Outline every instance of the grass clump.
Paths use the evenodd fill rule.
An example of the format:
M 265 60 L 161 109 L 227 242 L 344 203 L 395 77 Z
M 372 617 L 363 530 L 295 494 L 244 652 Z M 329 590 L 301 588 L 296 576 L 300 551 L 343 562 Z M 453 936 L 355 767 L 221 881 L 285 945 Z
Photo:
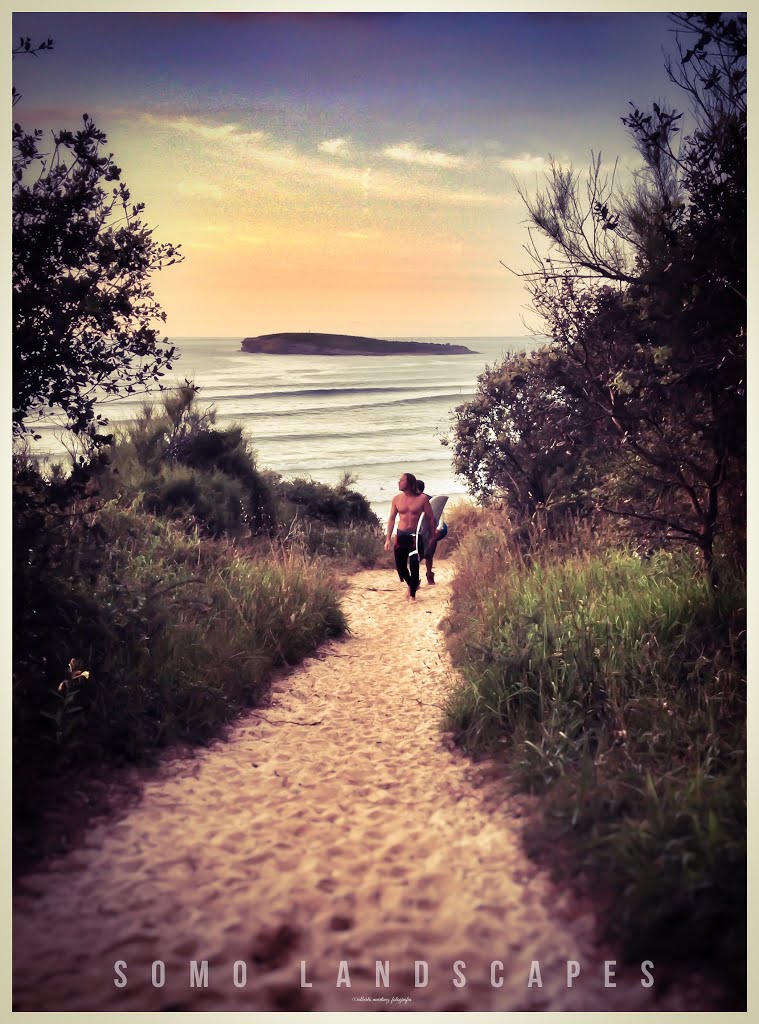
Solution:
M 23 591 L 16 591 L 18 614 L 14 622 L 15 659 L 13 681 L 15 797 L 18 825 L 29 825 L 37 811 L 36 787 L 45 777 L 89 767 L 151 760 L 157 751 L 171 744 L 203 744 L 224 732 L 224 726 L 263 698 L 276 666 L 296 663 L 329 637 L 341 634 L 347 626 L 339 603 L 339 588 L 328 563 L 271 546 L 266 553 L 245 552 L 227 540 L 213 540 L 185 532 L 166 520 L 112 502 L 77 526 L 69 525 L 65 551 L 68 562 L 58 559 L 52 572 L 42 556 L 27 564 Z
M 475 754 L 496 754 L 516 782 L 541 795 L 544 817 L 532 836 L 548 857 L 556 847 L 568 873 L 610 900 L 609 926 L 631 954 L 718 957 L 727 965 L 739 965 L 745 954 L 745 606 L 745 579 L 727 574 L 716 592 L 688 554 L 660 551 L 646 558 L 578 533 L 572 544 L 518 545 L 509 529 L 490 522 L 471 532 L 463 542 L 453 598 L 451 647 L 465 683 L 450 698 L 448 718 L 462 747 Z
M 475 529 L 481 527 L 490 522 L 500 522 L 502 518 L 500 514 L 494 510 L 478 506 L 467 500 L 459 500 L 446 505 L 443 518 L 448 525 L 449 531 L 445 541 L 439 544 L 435 554 L 436 559 L 448 558 L 459 548 L 465 537 Z

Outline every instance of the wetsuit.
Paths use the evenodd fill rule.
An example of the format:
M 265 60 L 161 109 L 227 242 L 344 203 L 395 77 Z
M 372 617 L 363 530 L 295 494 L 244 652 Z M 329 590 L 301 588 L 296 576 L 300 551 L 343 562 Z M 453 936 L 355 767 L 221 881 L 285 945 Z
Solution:
M 415 531 L 397 529 L 394 548 L 395 565 L 400 579 L 409 585 L 411 595 L 414 597 L 419 587 L 420 577 L 420 569 L 419 554 L 417 548 Z

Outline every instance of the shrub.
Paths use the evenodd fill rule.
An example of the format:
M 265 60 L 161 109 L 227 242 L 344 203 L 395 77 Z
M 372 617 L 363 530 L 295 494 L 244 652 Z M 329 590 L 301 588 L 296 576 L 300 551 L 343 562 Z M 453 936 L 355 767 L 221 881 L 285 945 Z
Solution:
M 304 478 L 297 478 L 291 481 L 284 480 L 279 474 L 270 471 L 264 476 L 276 506 L 280 537 L 285 544 L 294 545 L 306 555 L 329 557 L 347 571 L 353 571 L 357 568 L 372 568 L 383 555 L 383 537 L 379 521 L 366 498 L 352 488 L 355 479 L 348 473 L 335 487 Z
M 291 521 L 297 516 L 320 521 L 336 526 L 343 526 L 358 522 L 379 527 L 379 521 L 373 512 L 367 499 L 361 493 L 339 485 L 335 487 L 304 478 L 297 478 L 289 482 L 279 478 L 276 483 L 276 494 L 280 501 L 280 514 L 285 521 Z
M 213 536 L 270 533 L 274 530 L 276 517 L 271 493 L 264 474 L 258 470 L 253 452 L 240 426 L 223 429 L 214 427 L 215 414 L 213 409 L 200 410 L 196 404 L 197 389 L 189 385 L 163 397 L 163 413 L 152 403 L 144 403 L 140 416 L 117 436 L 111 454 L 112 471 L 102 483 L 103 493 L 108 497 L 118 496 L 127 503 L 139 495 L 143 496 L 146 510 L 196 523 Z
M 102 530 L 87 516 L 94 506 L 87 493 L 91 482 L 82 469 L 76 469 L 68 479 L 56 473 L 47 481 L 31 461 L 22 456 L 14 458 L 13 489 L 13 617 L 12 621 L 14 717 L 14 744 L 19 733 L 25 731 L 29 714 L 35 726 L 44 695 L 54 690 L 65 675 L 67 641 L 81 605 L 91 603 L 89 595 L 77 591 L 80 581 L 86 588 L 97 579 L 102 561 Z M 39 757 L 44 760 L 44 745 Z
M 242 427 L 233 426 L 226 429 L 204 429 L 189 433 L 172 441 L 167 447 L 166 454 L 168 459 L 197 470 L 223 475 L 239 483 L 243 492 L 247 518 L 252 532 L 256 533 L 270 530 L 274 524 L 274 511 L 270 491 L 263 476 L 257 469 L 254 455 L 245 439 Z
M 169 466 L 156 475 L 146 479 L 143 506 L 146 511 L 165 517 L 189 519 L 200 524 L 210 536 L 219 537 L 225 534 L 230 537 L 239 537 L 243 531 L 249 531 L 249 517 L 245 489 L 239 481 L 219 471 L 204 472 L 181 466 Z

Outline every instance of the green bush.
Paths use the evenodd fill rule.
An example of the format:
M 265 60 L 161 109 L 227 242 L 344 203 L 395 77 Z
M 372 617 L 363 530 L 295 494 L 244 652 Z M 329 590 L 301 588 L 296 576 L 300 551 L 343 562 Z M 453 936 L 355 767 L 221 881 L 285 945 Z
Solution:
M 241 427 L 216 428 L 214 409 L 199 410 L 196 402 L 197 390 L 189 385 L 163 396 L 163 412 L 156 404 L 145 403 L 139 417 L 116 436 L 110 455 L 110 472 L 102 476 L 101 491 L 105 497 L 118 497 L 127 504 L 140 495 L 147 511 L 195 523 L 214 536 L 272 533 L 277 523 L 271 492 L 264 474 L 258 470 L 253 452 Z
M 169 460 L 214 476 L 222 475 L 236 481 L 242 491 L 247 521 L 253 533 L 271 530 L 274 524 L 274 512 L 271 494 L 263 475 L 257 469 L 254 456 L 246 440 L 241 426 L 234 426 L 224 430 L 218 429 L 207 429 L 199 430 L 178 438 L 168 445 L 166 455 Z
M 365 523 L 379 528 L 379 521 L 373 512 L 367 499 L 361 494 L 343 485 L 332 486 L 301 477 L 288 482 L 278 477 L 275 484 L 275 493 L 280 502 L 280 513 L 283 519 L 290 522 L 297 516 L 303 518 L 321 521 L 334 526 L 344 526 L 354 523 Z
M 144 481 L 143 509 L 154 514 L 171 518 L 183 518 L 195 520 L 213 537 L 225 535 L 238 538 L 244 531 L 249 531 L 249 514 L 244 486 L 239 481 L 219 471 L 205 472 L 182 466 L 169 466 Z
M 347 571 L 374 567 L 383 555 L 383 536 L 379 522 L 367 499 L 351 487 L 355 479 L 348 473 L 335 487 L 300 477 L 290 481 L 269 470 L 264 476 L 275 506 L 279 537 L 286 545 L 294 545 L 306 555 L 327 557 Z
M 472 532 L 463 543 L 453 597 L 451 648 L 465 682 L 451 697 L 447 715 L 460 744 L 472 753 L 497 755 L 514 781 L 543 794 L 544 815 L 532 838 L 549 852 L 558 847 L 569 875 L 580 874 L 596 893 L 605 892 L 614 903 L 609 925 L 632 952 L 712 956 L 739 965 L 745 952 L 745 580 L 735 572 L 715 593 L 691 556 L 661 551 L 646 559 L 624 550 L 596 547 L 520 553 L 506 531 L 493 524 Z

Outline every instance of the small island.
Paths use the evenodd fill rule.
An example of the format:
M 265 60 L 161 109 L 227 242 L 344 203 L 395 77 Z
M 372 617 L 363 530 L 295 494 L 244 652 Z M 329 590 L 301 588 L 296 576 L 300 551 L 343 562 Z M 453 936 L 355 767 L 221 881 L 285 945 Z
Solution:
M 369 356 L 392 355 L 450 355 L 473 354 L 473 350 L 461 345 L 407 341 L 400 342 L 375 339 L 358 336 L 304 332 L 270 334 L 242 339 L 241 349 L 246 352 L 285 355 L 297 354 L 304 355 L 360 355 Z

